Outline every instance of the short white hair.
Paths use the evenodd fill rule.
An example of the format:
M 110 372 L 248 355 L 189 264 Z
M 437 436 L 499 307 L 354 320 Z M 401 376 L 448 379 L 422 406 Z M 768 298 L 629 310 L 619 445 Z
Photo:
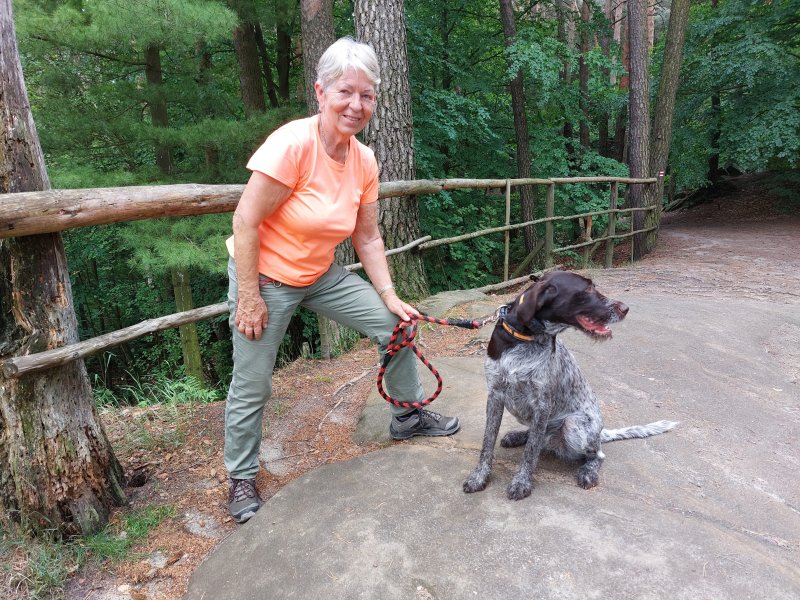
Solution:
M 351 69 L 363 72 L 377 90 L 380 83 L 380 70 L 377 57 L 372 47 L 367 44 L 356 41 L 348 36 L 339 39 L 330 46 L 320 58 L 317 69 L 317 81 L 325 91 L 329 85 L 338 79 L 347 71 Z

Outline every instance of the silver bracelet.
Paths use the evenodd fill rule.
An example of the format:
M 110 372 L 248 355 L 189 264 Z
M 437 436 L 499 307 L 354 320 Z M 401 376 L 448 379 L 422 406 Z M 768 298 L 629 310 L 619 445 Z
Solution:
M 390 289 L 394 289 L 394 285 L 391 283 L 387 285 L 378 290 L 377 291 L 378 295 L 381 296 L 386 292 L 390 290 Z

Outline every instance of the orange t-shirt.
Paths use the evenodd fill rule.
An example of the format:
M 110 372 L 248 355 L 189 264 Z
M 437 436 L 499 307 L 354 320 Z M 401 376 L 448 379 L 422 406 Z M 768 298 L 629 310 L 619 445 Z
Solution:
M 285 202 L 259 226 L 260 250 L 258 272 L 292 286 L 308 286 L 325 273 L 333 263 L 335 247 L 353 233 L 360 205 L 377 201 L 378 195 L 378 168 L 373 151 L 352 136 L 345 165 L 330 158 L 323 148 L 318 131 L 318 115 L 290 122 L 274 131 L 248 161 L 247 168 L 270 176 L 293 190 Z

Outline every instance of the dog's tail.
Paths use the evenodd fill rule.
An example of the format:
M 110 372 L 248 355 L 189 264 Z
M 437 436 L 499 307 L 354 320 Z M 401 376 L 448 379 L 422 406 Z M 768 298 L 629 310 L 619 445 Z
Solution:
M 601 435 L 601 442 L 603 443 L 629 439 L 645 438 L 667 432 L 675 427 L 679 423 L 671 421 L 663 420 L 645 425 L 633 426 L 616 429 L 603 429 Z

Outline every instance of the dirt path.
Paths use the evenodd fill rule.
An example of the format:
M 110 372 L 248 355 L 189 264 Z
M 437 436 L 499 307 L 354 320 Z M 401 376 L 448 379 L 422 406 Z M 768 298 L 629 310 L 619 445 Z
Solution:
M 189 575 L 220 540 L 236 529 L 225 511 L 227 488 L 222 460 L 223 402 L 177 414 L 166 409 L 126 409 L 104 415 L 104 421 L 117 453 L 129 474 L 139 469 L 147 483 L 127 491 L 132 504 L 115 517 L 143 506 L 169 504 L 177 508 L 177 516 L 161 525 L 138 550 L 139 556 L 119 564 L 85 570 L 72 579 L 65 596 L 69 599 L 178 599 L 184 594 Z M 638 264 L 594 273 L 607 293 L 623 299 L 630 296 L 662 294 L 724 298 L 733 297 L 785 304 L 800 303 L 800 207 L 787 214 L 783 202 L 766 191 L 761 176 L 738 179 L 735 190 L 725 198 L 663 217 L 658 249 Z M 263 458 L 268 467 L 257 478 L 262 495 L 267 500 L 286 483 L 323 464 L 344 460 L 376 449 L 354 445 L 350 439 L 374 381 L 377 356 L 374 349 L 364 342 L 354 351 L 334 361 L 298 361 L 276 374 L 273 400 L 266 414 L 268 443 Z M 428 357 L 479 353 L 470 331 L 423 326 L 418 340 Z M 128 439 L 149 439 L 149 443 L 129 444 Z M 512 294 L 496 297 L 499 305 Z
M 716 201 L 708 202 L 690 210 L 668 214 L 663 217 L 657 248 L 654 252 L 635 265 L 602 272 L 602 280 L 631 293 L 644 290 L 649 294 L 656 292 L 724 299 L 730 296 L 769 302 L 788 303 L 800 302 L 800 207 L 791 213 L 780 199 L 765 192 L 762 176 L 741 177 L 732 194 Z

